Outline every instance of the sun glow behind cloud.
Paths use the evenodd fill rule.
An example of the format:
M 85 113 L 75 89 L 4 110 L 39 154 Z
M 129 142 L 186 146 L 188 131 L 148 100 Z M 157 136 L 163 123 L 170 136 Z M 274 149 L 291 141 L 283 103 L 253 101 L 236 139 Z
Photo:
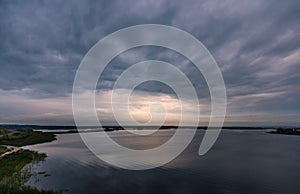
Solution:
M 176 125 L 180 122 L 182 109 L 184 114 L 189 114 L 185 117 L 190 117 L 191 119 L 195 117 L 194 112 L 196 112 L 196 109 L 208 109 L 210 106 L 203 105 L 199 105 L 192 104 L 187 100 L 180 100 L 174 95 L 165 94 L 159 93 L 153 93 L 138 91 L 134 91 L 130 97 L 129 100 L 125 98 L 125 94 L 124 89 L 117 89 L 118 96 L 114 102 L 117 103 L 119 118 L 124 119 L 121 121 L 128 123 L 128 125 L 135 125 L 136 122 L 142 125 L 158 125 L 162 124 L 167 125 Z M 105 123 L 105 122 L 114 118 L 114 115 L 111 104 L 111 100 L 113 92 L 113 89 L 108 91 L 101 91 L 97 92 L 96 97 L 96 102 L 97 112 L 100 119 Z M 201 116 L 199 114 L 199 119 Z

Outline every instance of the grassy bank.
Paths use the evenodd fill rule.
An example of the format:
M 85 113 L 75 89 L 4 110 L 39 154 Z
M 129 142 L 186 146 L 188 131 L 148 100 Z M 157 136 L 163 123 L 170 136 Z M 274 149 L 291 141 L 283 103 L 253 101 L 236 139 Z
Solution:
M 19 146 L 31 145 L 41 143 L 50 142 L 56 139 L 54 134 L 50 134 L 37 131 L 34 131 L 30 129 L 20 129 L 20 130 L 12 135 L 5 135 L 1 138 L 0 139 L 0 144 L 5 145 Z
M 0 157 L 4 152 L 5 154 L 6 148 L 5 146 L 1 146 L 0 144 Z
M 14 153 L 8 154 L 0 158 L 0 194 L 21 194 L 52 194 L 58 192 L 48 191 L 40 191 L 37 189 L 29 186 L 25 186 L 24 183 L 30 178 L 31 174 L 30 168 L 33 163 L 42 161 L 47 155 L 27 150 L 21 150 Z M 0 156 L 7 151 L 6 147 L 1 145 L 7 145 L 21 147 L 21 146 L 30 145 L 47 142 L 50 142 L 56 139 L 54 134 L 49 134 L 28 129 L 18 129 L 11 135 L 7 135 L 8 131 L 2 131 L 5 135 L 0 138 Z
M 28 180 L 31 175 L 30 173 L 29 164 L 37 162 L 44 160 L 46 156 L 45 154 L 39 154 L 39 153 L 27 150 L 22 150 L 15 153 L 7 155 L 0 159 L 0 188 L 1 194 L 20 194 L 18 193 L 27 194 L 52 194 L 58 192 L 48 191 L 40 191 L 35 188 L 23 185 Z

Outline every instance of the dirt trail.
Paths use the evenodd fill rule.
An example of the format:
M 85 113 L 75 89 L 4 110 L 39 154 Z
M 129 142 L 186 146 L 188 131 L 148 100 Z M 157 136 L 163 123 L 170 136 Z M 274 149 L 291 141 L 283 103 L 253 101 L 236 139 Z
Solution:
M 1 155 L 0 154 L 0 158 L 4 157 L 6 155 L 20 151 L 22 148 L 13 146 L 5 145 L 1 145 L 4 146 L 7 148 L 6 152 Z

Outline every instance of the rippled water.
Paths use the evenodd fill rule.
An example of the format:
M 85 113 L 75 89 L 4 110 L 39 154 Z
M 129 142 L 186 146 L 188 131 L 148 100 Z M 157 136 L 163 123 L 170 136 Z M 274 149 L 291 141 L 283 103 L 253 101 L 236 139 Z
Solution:
M 295 136 L 268 134 L 262 130 L 223 130 L 214 147 L 204 156 L 197 156 L 198 149 L 205 131 L 199 130 L 192 143 L 178 158 L 164 166 L 155 169 L 140 171 L 132 171 L 115 168 L 101 161 L 87 149 L 78 134 L 65 134 L 57 135 L 58 140 L 53 142 L 25 147 L 48 155 L 45 161 L 34 166 L 35 175 L 31 177 L 27 184 L 43 189 L 61 190 L 65 193 L 209 193 L 300 193 L 300 156 L 297 151 L 300 146 L 300 136 Z M 173 130 L 164 130 L 156 133 L 152 136 L 145 138 L 126 134 L 122 131 L 110 132 L 115 140 L 130 147 L 145 149 L 163 142 L 173 134 Z M 108 148 L 106 154 L 118 157 L 121 153 L 112 153 Z

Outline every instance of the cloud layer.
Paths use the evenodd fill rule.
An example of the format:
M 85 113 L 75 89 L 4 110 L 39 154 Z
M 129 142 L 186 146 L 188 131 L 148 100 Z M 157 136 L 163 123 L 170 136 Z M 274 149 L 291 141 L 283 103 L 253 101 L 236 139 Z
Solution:
M 86 52 L 100 39 L 119 29 L 133 25 L 148 23 L 155 23 L 175 26 L 192 34 L 208 48 L 221 68 L 227 88 L 228 106 L 227 125 L 299 125 L 300 105 L 300 63 L 300 2 L 292 0 L 282 1 L 230 1 L 145 1 L 49 1 L 32 0 L 28 1 L 0 1 L 0 122 L 9 123 L 73 124 L 71 105 L 71 99 L 72 85 L 77 68 Z M 206 105 L 209 103 L 209 93 L 206 83 L 189 61 L 181 55 L 167 49 L 151 47 L 143 47 L 128 50 L 113 60 L 98 85 L 98 91 L 109 92 L 118 76 L 127 68 L 133 64 L 145 60 L 162 60 L 175 65 L 183 71 L 195 85 L 200 101 Z M 154 82 L 148 82 L 137 89 L 155 98 L 159 94 L 173 97 L 172 91 L 166 87 Z

